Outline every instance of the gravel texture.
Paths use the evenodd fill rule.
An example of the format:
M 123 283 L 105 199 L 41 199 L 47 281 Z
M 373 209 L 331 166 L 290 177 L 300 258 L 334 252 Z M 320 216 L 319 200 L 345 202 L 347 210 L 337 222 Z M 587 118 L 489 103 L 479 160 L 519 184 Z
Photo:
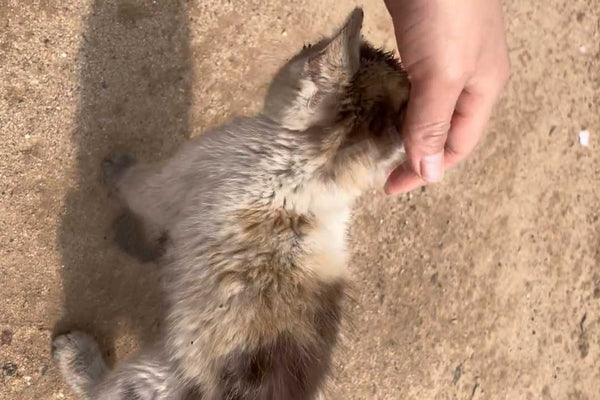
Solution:
M 504 1 L 513 75 L 488 127 L 487 134 L 471 158 L 452 171 L 441 184 L 398 197 L 386 197 L 378 191 L 362 198 L 351 229 L 353 257 L 350 267 L 356 280 L 354 323 L 336 357 L 335 399 L 600 399 L 600 0 Z M 258 109 L 265 86 L 278 64 L 303 44 L 332 31 L 356 3 L 333 0 L 177 1 L 3 0 L 0 9 L 0 399 L 73 399 L 49 358 L 51 334 L 58 330 L 79 328 L 95 334 L 110 360 L 123 359 L 149 340 L 159 327 L 160 303 L 155 265 L 135 261 L 113 245 L 113 223 L 119 211 L 100 183 L 100 160 L 111 150 L 128 149 L 144 160 L 167 156 L 180 143 L 237 114 L 248 114 Z M 366 0 L 365 35 L 375 43 L 393 49 L 392 27 L 381 0 Z M 589 131 L 589 146 L 581 146 L 578 134 Z

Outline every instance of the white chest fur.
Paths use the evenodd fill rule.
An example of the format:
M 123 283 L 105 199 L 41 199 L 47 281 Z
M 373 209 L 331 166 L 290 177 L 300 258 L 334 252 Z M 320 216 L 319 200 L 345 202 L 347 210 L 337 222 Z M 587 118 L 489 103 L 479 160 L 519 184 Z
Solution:
M 347 270 L 346 266 L 348 259 L 347 242 L 346 237 L 350 214 L 350 205 L 346 198 L 333 195 L 326 196 L 320 195 L 317 200 L 311 203 L 310 212 L 314 217 L 314 225 L 304 241 L 305 259 L 304 257 L 302 265 L 322 280 L 327 281 L 337 280 L 344 277 Z

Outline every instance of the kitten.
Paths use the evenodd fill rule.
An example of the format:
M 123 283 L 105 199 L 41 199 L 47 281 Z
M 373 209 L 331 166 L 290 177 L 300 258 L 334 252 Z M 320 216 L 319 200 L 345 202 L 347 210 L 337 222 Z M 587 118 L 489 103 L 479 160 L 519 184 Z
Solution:
M 352 202 L 368 188 L 382 186 L 389 171 L 401 161 L 403 153 L 399 133 L 393 128 L 407 103 L 409 82 L 400 64 L 389 54 L 373 48 L 361 38 L 363 11 L 356 8 L 335 35 L 311 46 L 306 46 L 279 70 L 268 89 L 263 110 L 255 117 L 241 118 L 209 132 L 185 146 L 169 160 L 157 165 L 132 165 L 127 157 L 113 157 L 105 165 L 126 205 L 155 232 L 168 232 L 168 244 L 162 260 L 165 275 L 164 292 L 168 305 L 166 336 L 150 349 L 109 372 L 92 338 L 79 331 L 56 337 L 53 354 L 70 387 L 84 399 L 253 399 L 300 400 L 318 397 L 330 367 L 332 350 L 337 340 L 346 289 L 346 268 L 347 254 L 345 235 Z

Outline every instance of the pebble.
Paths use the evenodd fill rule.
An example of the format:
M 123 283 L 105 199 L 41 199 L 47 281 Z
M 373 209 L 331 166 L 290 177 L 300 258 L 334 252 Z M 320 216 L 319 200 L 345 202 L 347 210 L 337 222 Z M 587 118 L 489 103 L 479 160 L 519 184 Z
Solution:
M 587 130 L 583 130 L 579 132 L 579 141 L 581 145 L 585 147 L 589 146 L 589 131 Z
M 0 341 L 1 345 L 7 345 L 7 346 L 11 345 L 12 341 L 13 333 L 11 330 L 7 329 L 5 330 L 3 330 L 0 336 Z
M 18 367 L 15 363 L 11 362 L 6 362 L 2 367 L 2 374 L 8 376 L 13 376 L 17 373 Z

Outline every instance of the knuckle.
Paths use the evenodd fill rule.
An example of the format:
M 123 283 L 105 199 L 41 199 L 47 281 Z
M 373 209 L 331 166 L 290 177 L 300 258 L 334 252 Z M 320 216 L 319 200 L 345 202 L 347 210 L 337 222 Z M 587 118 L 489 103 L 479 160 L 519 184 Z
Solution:
M 507 83 L 510 77 L 510 73 L 511 67 L 510 68 L 510 63 L 507 58 L 500 66 L 499 69 L 499 74 L 502 85 L 503 86 Z
M 506 85 L 510 77 L 510 62 L 507 55 L 502 57 L 500 61 L 496 65 L 496 70 L 495 76 L 497 84 L 500 90 Z
M 412 143 L 413 147 L 418 147 L 423 153 L 431 153 L 436 152 L 443 148 L 446 141 L 447 133 L 450 127 L 450 123 L 446 121 L 437 121 L 431 123 L 423 124 L 416 126 L 410 128 L 407 133 Z
M 433 143 L 421 143 L 419 147 L 418 148 L 419 152 L 426 155 L 439 153 L 444 148 L 442 144 L 442 146 L 436 145 L 431 144 Z
M 465 151 L 460 151 L 455 148 L 455 147 L 448 143 L 446 143 L 444 149 L 446 153 L 453 156 L 458 160 L 462 160 L 466 155 Z
M 439 81 L 439 84 L 446 88 L 453 89 L 458 89 L 464 86 L 465 77 L 466 73 L 464 69 L 460 68 L 453 67 L 445 69 L 443 73 L 438 77 Z
M 497 97 L 503 91 L 509 80 L 510 76 L 510 65 L 507 59 L 506 60 L 496 63 L 493 68 L 489 68 L 482 77 L 478 84 L 479 92 L 487 97 Z
M 507 55 L 506 57 L 502 57 L 500 61 L 496 64 L 496 73 L 499 81 L 502 85 L 503 86 L 508 80 L 510 76 L 510 62 Z
M 461 65 L 453 65 L 442 69 L 438 69 L 431 71 L 426 71 L 417 74 L 413 74 L 413 84 L 429 89 L 433 88 L 445 90 L 450 90 L 455 91 L 463 88 L 469 69 L 465 68 Z

